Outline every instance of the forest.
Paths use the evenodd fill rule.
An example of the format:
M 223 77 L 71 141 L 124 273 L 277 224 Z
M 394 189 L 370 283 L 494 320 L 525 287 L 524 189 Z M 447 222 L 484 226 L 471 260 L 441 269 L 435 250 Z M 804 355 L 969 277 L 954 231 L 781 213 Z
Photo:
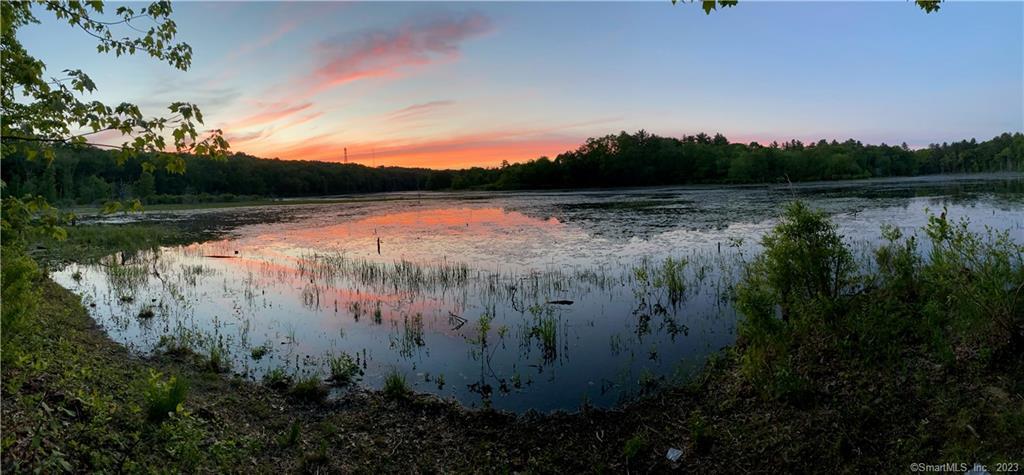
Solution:
M 131 198 L 150 204 L 230 201 L 263 197 L 291 197 L 413 190 L 516 189 L 547 189 L 733 183 L 775 183 L 879 177 L 1024 170 L 1024 133 L 1003 134 L 981 143 L 974 139 L 913 149 L 905 145 L 867 145 L 855 140 L 808 143 L 792 141 L 767 145 L 731 143 L 725 136 L 704 134 L 663 137 L 642 130 L 632 134 L 624 132 L 589 139 L 574 151 L 498 167 L 440 170 L 257 158 L 238 152 L 221 161 L 184 154 L 185 172 L 178 175 L 159 168 L 154 172 L 144 171 L 142 164 L 149 158 L 140 154 L 120 164 L 113 152 L 85 146 L 57 148 L 51 164 L 15 153 L 5 158 L 2 173 L 5 196 L 37 195 L 63 205 L 84 205 Z

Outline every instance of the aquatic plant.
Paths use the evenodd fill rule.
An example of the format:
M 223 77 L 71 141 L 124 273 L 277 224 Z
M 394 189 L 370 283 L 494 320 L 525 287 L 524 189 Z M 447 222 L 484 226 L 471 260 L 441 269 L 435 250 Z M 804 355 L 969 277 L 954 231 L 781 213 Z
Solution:
M 329 359 L 330 379 L 334 384 L 341 385 L 346 385 L 356 381 L 364 374 L 358 363 L 352 357 L 345 353 L 341 353 Z
M 382 391 L 385 397 L 391 399 L 403 399 L 409 396 L 411 391 L 406 380 L 405 376 L 393 367 L 392 370 L 387 374 Z M 441 378 L 443 382 L 443 376 Z
M 270 352 L 272 348 L 269 343 L 265 343 L 252 349 L 250 355 L 253 360 L 260 360 Z

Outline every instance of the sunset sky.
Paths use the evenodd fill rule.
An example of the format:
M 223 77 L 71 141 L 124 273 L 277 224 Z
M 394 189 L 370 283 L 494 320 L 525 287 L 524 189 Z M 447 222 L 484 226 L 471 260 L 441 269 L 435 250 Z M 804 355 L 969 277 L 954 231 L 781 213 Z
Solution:
M 740 2 L 739 6 L 705 15 L 698 4 L 672 5 L 667 1 L 638 3 L 175 3 L 180 38 L 194 48 L 193 68 L 183 73 L 148 57 L 116 58 L 95 53 L 95 44 L 80 32 L 52 23 L 27 27 L 18 34 L 28 50 L 46 63 L 51 76 L 67 68 L 84 69 L 100 88 L 93 98 L 112 103 L 134 101 L 150 114 L 161 114 L 172 100 L 192 101 L 203 109 L 208 127 L 223 129 L 234 150 L 268 158 L 341 161 L 345 147 L 352 163 L 440 168 L 459 168 L 522 161 L 575 148 L 587 137 L 640 129 L 671 136 L 719 131 L 735 142 L 857 138 L 857 140 L 917 145 L 975 137 L 980 140 L 1024 127 L 1024 2 L 944 3 L 941 12 L 926 14 L 909 2 Z M 120 144 L 120 137 L 106 135 L 96 140 Z

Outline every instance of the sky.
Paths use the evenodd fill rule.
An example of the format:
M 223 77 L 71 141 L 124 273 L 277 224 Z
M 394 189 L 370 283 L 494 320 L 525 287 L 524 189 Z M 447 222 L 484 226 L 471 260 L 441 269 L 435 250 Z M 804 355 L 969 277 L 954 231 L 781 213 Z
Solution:
M 441 168 L 462 168 L 523 161 L 576 149 L 586 138 L 642 129 L 665 136 L 721 132 L 734 142 L 834 139 L 919 146 L 1024 131 L 1024 2 L 944 2 L 941 11 L 927 15 L 910 2 L 746 2 L 705 15 L 698 2 L 673 5 L 668 2 L 555 3 L 551 2 L 278 3 L 206 2 L 175 3 L 172 17 L 178 25 L 178 38 L 194 48 L 192 67 L 184 73 L 151 58 L 102 55 L 82 32 L 48 21 L 19 30 L 20 41 L 57 76 L 64 69 L 83 69 L 99 87 L 89 98 L 112 103 L 135 102 L 148 114 L 163 115 L 171 101 L 192 101 L 203 110 L 206 128 L 223 130 L 232 150 L 266 158 L 345 161 L 377 165 Z M 119 145 L 123 138 L 99 133 L 93 141 Z

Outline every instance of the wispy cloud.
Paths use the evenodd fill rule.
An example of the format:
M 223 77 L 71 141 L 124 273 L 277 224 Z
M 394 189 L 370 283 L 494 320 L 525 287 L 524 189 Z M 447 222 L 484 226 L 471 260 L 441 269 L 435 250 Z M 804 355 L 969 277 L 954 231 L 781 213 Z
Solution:
M 286 20 L 275 29 L 269 33 L 262 36 L 253 41 L 243 43 L 229 53 L 224 61 L 231 62 L 238 58 L 246 55 L 254 51 L 260 50 L 268 47 L 275 43 L 298 26 L 300 21 L 296 18 L 291 18 Z
M 307 102 L 301 104 L 293 105 L 278 103 L 271 104 L 259 112 L 234 122 L 224 128 L 227 130 L 235 130 L 242 129 L 274 122 L 288 117 L 312 107 L 312 103 Z
M 307 89 L 314 93 L 357 80 L 372 77 L 395 76 L 408 72 L 410 68 L 459 57 L 461 42 L 482 35 L 492 30 L 492 22 L 481 14 L 467 14 L 460 17 L 449 17 L 426 22 L 409 23 L 392 30 L 375 30 L 361 33 L 355 36 L 337 36 L 323 41 L 316 46 L 316 56 L 324 59 L 308 79 Z
M 393 121 L 401 121 L 421 117 L 434 111 L 454 105 L 456 101 L 448 100 L 438 100 L 409 106 L 389 113 L 383 119 Z

